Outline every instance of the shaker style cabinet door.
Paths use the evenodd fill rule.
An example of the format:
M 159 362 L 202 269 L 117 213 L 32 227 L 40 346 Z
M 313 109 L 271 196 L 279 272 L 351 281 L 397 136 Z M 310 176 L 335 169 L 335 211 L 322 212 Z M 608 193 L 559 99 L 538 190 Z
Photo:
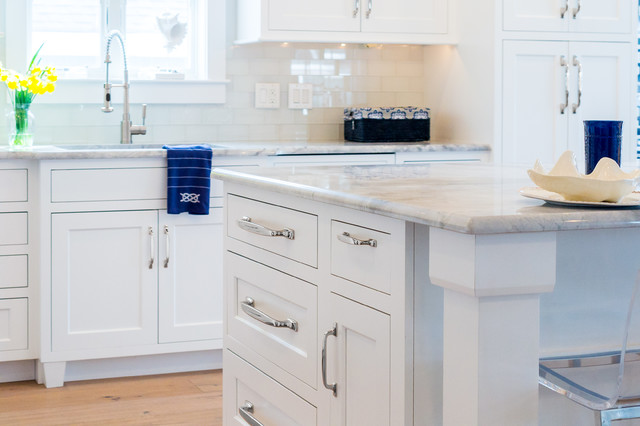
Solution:
M 268 12 L 269 30 L 288 31 L 360 31 L 360 10 L 358 4 L 362 7 L 363 0 L 333 0 L 311 1 L 287 0 L 268 0 Z
M 503 29 L 509 31 L 551 31 L 560 32 L 565 31 L 587 33 L 612 33 L 625 34 L 631 31 L 631 0 L 503 0 Z
M 51 222 L 52 231 L 51 326 L 53 351 L 89 350 L 155 344 L 157 339 L 157 211 L 126 211 L 121 212 L 64 213 L 52 215 Z
M 362 11 L 362 32 L 393 33 L 436 34 L 445 34 L 448 30 L 448 0 L 360 0 Z
M 331 395 L 331 425 L 340 426 L 356 426 L 361 425 L 378 426 L 395 424 L 390 417 L 390 317 L 386 314 L 333 293 L 330 296 L 330 317 L 336 323 L 335 334 L 326 333 L 323 340 L 326 344 L 326 374 L 324 375 L 328 385 L 335 384 L 336 388 L 335 396 Z M 332 390 L 324 389 L 326 393 Z
M 161 212 L 159 219 L 159 338 L 160 343 L 217 339 L 222 339 L 222 261 L 223 213 L 220 207 L 211 207 L 209 215 L 171 215 Z

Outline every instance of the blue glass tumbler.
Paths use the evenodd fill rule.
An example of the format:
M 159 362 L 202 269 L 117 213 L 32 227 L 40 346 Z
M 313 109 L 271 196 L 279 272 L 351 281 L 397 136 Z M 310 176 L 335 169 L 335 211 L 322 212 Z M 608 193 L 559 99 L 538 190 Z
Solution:
M 604 157 L 608 157 L 616 161 L 620 165 L 622 130 L 623 121 L 603 120 L 584 120 L 584 127 L 585 149 L 585 174 L 591 173 L 600 159 Z

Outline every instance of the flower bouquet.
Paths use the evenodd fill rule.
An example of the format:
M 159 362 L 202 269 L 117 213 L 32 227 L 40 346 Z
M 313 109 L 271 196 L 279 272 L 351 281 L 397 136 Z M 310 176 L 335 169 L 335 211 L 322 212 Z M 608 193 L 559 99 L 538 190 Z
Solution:
M 38 55 L 42 47 L 42 44 L 32 58 L 28 68 L 24 75 L 0 66 L 0 81 L 4 82 L 8 88 L 13 110 L 8 114 L 9 144 L 12 148 L 21 148 L 33 146 L 33 116 L 30 107 L 36 96 L 54 91 L 57 78 L 54 67 L 40 67 Z

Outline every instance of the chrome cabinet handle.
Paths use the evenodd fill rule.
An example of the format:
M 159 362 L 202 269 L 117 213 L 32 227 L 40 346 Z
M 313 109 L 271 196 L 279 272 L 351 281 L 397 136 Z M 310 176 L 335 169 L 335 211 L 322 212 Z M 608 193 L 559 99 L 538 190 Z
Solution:
M 150 255 L 149 264 L 148 268 L 151 269 L 153 268 L 154 260 L 154 237 L 153 228 L 149 226 L 148 231 L 149 238 L 150 244 Z
M 577 67 L 578 69 L 578 88 L 577 103 L 572 104 L 572 111 L 575 115 L 578 109 L 581 105 L 582 85 L 582 67 L 581 63 L 577 57 L 578 56 L 573 56 L 572 65 Z
M 264 236 L 278 237 L 281 236 L 291 240 L 293 240 L 295 236 L 295 232 L 291 229 L 285 228 L 281 230 L 273 230 L 266 227 L 262 225 L 252 222 L 250 217 L 245 216 L 238 220 L 238 226 L 242 229 L 252 233 Z
M 347 232 L 343 232 L 343 233 L 337 236 L 338 240 L 344 243 L 357 246 L 364 245 L 369 246 L 374 248 L 377 247 L 377 240 L 373 239 L 363 240 L 353 237 Z
M 170 246 L 169 227 L 166 225 L 164 225 L 164 230 L 166 246 L 166 257 L 164 261 L 164 268 L 168 268 L 168 266 L 170 258 Z
M 576 18 L 581 9 L 581 0 L 577 0 L 577 7 L 572 9 L 572 15 L 573 19 L 577 19 Z
M 325 332 L 323 340 L 322 351 L 322 378 L 323 384 L 325 388 L 331 390 L 334 396 L 337 396 L 337 383 L 327 384 L 327 361 L 326 350 L 327 340 L 329 336 L 337 336 L 337 323 L 333 323 L 333 328 Z
M 560 105 L 560 113 L 564 115 L 565 111 L 569 104 L 569 90 L 568 86 L 569 82 L 569 66 L 565 57 L 561 55 L 560 60 L 560 64 L 565 70 L 564 74 L 565 78 L 565 101 L 564 103 Z
M 264 324 L 274 327 L 285 327 L 290 329 L 296 332 L 298 331 L 298 321 L 288 318 L 284 321 L 277 320 L 273 318 L 267 314 L 255 308 L 255 301 L 250 297 L 246 297 L 244 301 L 241 302 L 241 307 L 244 312 L 251 317 L 259 321 Z
M 356 18 L 359 13 L 360 5 L 360 0 L 355 0 L 354 4 L 354 8 L 352 17 L 355 18 Z
M 562 7 L 560 11 L 560 15 L 561 19 L 564 19 L 565 15 L 569 8 L 569 0 L 565 0 L 564 6 Z
M 251 402 L 246 400 L 244 404 L 240 407 L 238 411 L 243 420 L 247 422 L 251 426 L 265 426 L 253 416 L 253 412 L 254 406 Z
M 368 0 L 368 9 L 366 13 L 366 19 L 369 19 L 372 12 L 373 0 Z

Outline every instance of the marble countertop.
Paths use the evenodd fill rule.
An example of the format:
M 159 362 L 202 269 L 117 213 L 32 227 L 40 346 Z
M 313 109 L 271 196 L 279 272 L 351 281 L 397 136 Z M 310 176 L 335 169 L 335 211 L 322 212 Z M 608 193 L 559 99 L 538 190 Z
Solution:
M 582 208 L 550 205 L 542 201 L 523 197 L 519 192 L 520 188 L 534 186 L 527 176 L 526 169 L 474 163 L 434 164 L 416 165 L 347 166 L 276 168 L 254 169 L 244 172 L 240 169 L 213 169 L 213 176 L 224 181 L 239 183 L 262 189 L 397 218 L 413 222 L 470 234 L 485 234 L 632 227 L 640 227 L 640 208 Z
M 423 152 L 460 151 L 490 151 L 487 145 L 457 144 L 432 142 L 428 143 L 369 143 L 337 142 L 315 143 L 293 142 L 291 143 L 228 143 L 212 144 L 214 156 L 262 156 L 308 154 L 372 153 Z M 7 147 L 0 147 L 0 159 L 90 159 L 123 158 L 166 157 L 166 151 L 162 149 L 162 144 L 148 145 L 140 144 L 130 145 L 74 145 L 36 146 L 23 150 L 11 150 Z

